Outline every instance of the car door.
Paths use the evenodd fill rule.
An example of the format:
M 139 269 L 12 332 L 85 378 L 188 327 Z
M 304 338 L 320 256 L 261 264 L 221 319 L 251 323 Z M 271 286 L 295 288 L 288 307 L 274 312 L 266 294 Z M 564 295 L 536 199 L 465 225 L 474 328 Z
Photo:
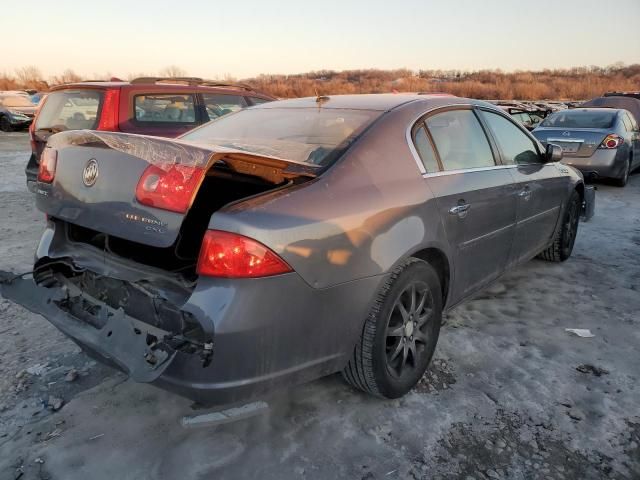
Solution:
M 426 169 L 424 179 L 435 197 L 448 241 L 454 253 L 453 264 L 454 276 L 451 293 L 451 304 L 455 304 L 501 274 L 506 267 L 513 238 L 513 230 L 516 218 L 516 206 L 512 194 L 512 178 L 506 168 L 496 164 L 493 150 L 480 122 L 471 108 L 454 107 L 429 115 L 414 126 L 414 143 Z
M 499 150 L 503 164 L 513 166 L 508 171 L 513 177 L 517 201 L 517 219 L 513 246 L 508 264 L 511 265 L 532 258 L 545 248 L 552 239 L 563 203 L 567 197 L 569 179 L 566 173 L 567 167 L 554 163 L 546 163 L 545 158 L 536 141 L 522 128 L 506 116 L 488 109 L 480 109 L 480 115 L 494 138 Z

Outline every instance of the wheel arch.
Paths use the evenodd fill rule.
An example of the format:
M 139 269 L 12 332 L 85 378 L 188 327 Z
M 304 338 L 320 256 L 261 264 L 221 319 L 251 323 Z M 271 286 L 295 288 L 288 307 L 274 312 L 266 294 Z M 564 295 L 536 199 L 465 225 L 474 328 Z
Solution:
M 449 260 L 444 252 L 440 249 L 436 247 L 428 247 L 417 251 L 408 256 L 417 258 L 430 264 L 435 269 L 441 283 L 443 307 L 447 304 L 448 296 L 450 290 L 451 274 L 451 266 Z

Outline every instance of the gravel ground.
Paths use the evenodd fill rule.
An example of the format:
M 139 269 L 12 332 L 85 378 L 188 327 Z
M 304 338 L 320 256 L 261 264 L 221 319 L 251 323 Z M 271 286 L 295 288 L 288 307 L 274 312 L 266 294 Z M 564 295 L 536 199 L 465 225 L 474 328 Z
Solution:
M 187 400 L 139 383 L 92 362 L 42 318 L 0 297 L 0 479 L 175 479 L 225 478 L 474 479 L 640 479 L 640 348 L 640 175 L 634 175 L 625 189 L 599 184 L 595 219 L 581 226 L 573 257 L 561 265 L 535 260 L 511 272 L 473 300 L 449 313 L 432 366 L 416 389 L 401 400 L 380 401 L 351 390 L 337 375 L 272 395 L 268 414 L 218 428 L 184 429 L 179 423 L 182 416 L 193 412 Z M 0 134 L 0 225 L 0 270 L 27 271 L 43 225 L 43 215 L 35 210 L 22 176 L 29 149 L 26 133 Z M 595 338 L 581 338 L 565 333 L 565 328 L 590 328 Z

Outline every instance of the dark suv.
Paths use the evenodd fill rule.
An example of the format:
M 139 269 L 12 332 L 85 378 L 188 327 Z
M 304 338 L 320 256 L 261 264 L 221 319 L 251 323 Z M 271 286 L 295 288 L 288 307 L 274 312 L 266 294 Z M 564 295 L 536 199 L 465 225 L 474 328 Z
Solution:
M 52 88 L 43 103 L 30 127 L 32 154 L 26 167 L 27 185 L 33 191 L 38 172 L 39 158 L 49 136 L 60 131 L 85 129 L 124 132 L 174 138 L 197 126 L 236 110 L 274 100 L 275 98 L 259 92 L 244 84 L 231 84 L 205 80 L 198 78 L 177 78 L 143 77 L 128 82 L 120 81 L 91 81 L 60 85 Z

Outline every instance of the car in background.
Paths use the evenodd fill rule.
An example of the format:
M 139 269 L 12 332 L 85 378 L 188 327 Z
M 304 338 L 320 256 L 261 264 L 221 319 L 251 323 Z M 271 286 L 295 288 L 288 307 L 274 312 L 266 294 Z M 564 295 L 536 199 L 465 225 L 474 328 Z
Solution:
M 589 107 L 606 108 L 623 109 L 627 110 L 632 115 L 636 122 L 640 122 L 640 99 L 636 98 L 630 94 L 629 95 L 605 94 L 604 96 L 595 98 L 582 103 L 580 107 Z
M 26 168 L 27 185 L 32 192 L 38 172 L 39 159 L 47 140 L 52 134 L 63 131 L 84 129 L 132 133 L 174 138 L 202 124 L 234 111 L 274 100 L 271 96 L 257 91 L 246 85 L 209 81 L 192 77 L 142 77 L 129 81 L 94 81 L 65 84 L 53 87 L 42 102 L 30 130 L 32 153 Z
M 584 185 L 582 174 L 559 163 L 563 152 L 553 144 L 544 149 L 534 137 L 503 111 L 486 102 L 447 96 L 382 94 L 325 96 L 272 102 L 225 116 L 174 139 L 96 131 L 68 131 L 53 136 L 45 149 L 37 184 L 36 203 L 48 220 L 36 254 L 33 276 L 1 284 L 2 295 L 40 314 L 95 356 L 128 372 L 135 381 L 152 383 L 204 403 L 232 403 L 284 386 L 342 371 L 346 380 L 355 387 L 383 399 L 404 396 L 422 377 L 436 347 L 443 313 L 469 298 L 508 270 L 536 256 L 558 263 L 571 256 L 581 214 L 588 218 L 593 212 L 593 189 Z
M 614 92 L 608 92 L 604 93 L 603 97 L 614 97 L 621 96 L 625 97 L 634 98 L 638 100 L 640 100 L 640 91 L 626 91 L 618 92 L 612 91 Z
M 30 99 L 28 95 L 9 93 L 3 93 L 0 93 L 0 130 L 4 132 L 28 128 L 32 124 L 37 107 Z
M 502 100 L 491 100 L 490 102 L 503 110 L 513 117 L 519 122 L 528 130 L 530 131 L 536 128 L 541 121 L 551 112 L 551 109 L 543 109 L 531 102 Z
M 628 110 L 608 108 L 579 108 L 560 111 L 549 116 L 531 133 L 545 145 L 556 144 L 562 148 L 564 157 L 563 162 L 582 171 L 587 178 L 612 178 L 620 186 L 625 186 L 631 172 L 640 165 L 640 130 L 634 117 Z

